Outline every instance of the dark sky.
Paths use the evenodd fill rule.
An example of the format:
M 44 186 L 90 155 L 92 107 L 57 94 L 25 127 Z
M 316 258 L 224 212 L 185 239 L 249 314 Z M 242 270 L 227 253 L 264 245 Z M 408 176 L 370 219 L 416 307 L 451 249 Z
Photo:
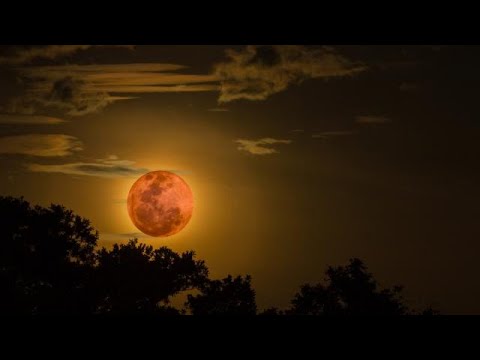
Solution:
M 177 251 L 191 249 L 207 263 L 213 276 L 252 274 L 259 307 L 286 306 L 300 284 L 322 280 L 325 266 L 342 264 L 352 257 L 360 257 L 383 285 L 404 284 L 406 297 L 414 307 L 432 305 L 445 313 L 480 313 L 479 271 L 475 261 L 479 252 L 480 176 L 477 161 L 480 150 L 480 135 L 478 101 L 480 78 L 480 46 L 89 46 L 72 45 L 66 46 L 9 46 L 0 50 L 0 194 L 22 196 L 31 202 L 41 204 L 59 203 L 90 219 L 100 232 L 100 245 L 109 246 L 134 236 L 154 246 L 166 245 Z M 179 234 L 166 238 L 153 238 L 139 233 L 128 217 L 125 198 L 135 179 L 150 170 L 171 170 L 181 175 L 193 190 L 196 207 L 190 224 Z

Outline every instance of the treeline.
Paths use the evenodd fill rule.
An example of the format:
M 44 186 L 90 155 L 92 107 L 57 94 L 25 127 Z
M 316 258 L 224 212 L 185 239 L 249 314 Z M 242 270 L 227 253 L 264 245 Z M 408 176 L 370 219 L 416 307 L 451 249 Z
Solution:
M 432 309 L 417 311 L 409 309 L 401 295 L 401 287 L 381 289 L 362 261 L 353 258 L 346 266 L 329 267 L 326 271 L 326 279 L 323 283 L 303 285 L 291 301 L 289 309 L 258 309 L 250 276 L 228 276 L 223 279 L 210 279 L 208 269 L 204 261 L 197 259 L 193 250 L 179 254 L 166 247 L 155 248 L 140 243 L 134 239 L 125 244 L 115 244 L 111 250 L 97 247 L 98 233 L 91 225 L 90 221 L 59 205 L 52 205 L 48 207 L 32 206 L 22 198 L 0 197 L 0 315 L 74 314 L 85 315 L 93 314 L 208 315 L 381 315 L 434 314 Z M 183 307 L 179 309 L 171 305 L 171 298 L 186 290 L 194 290 L 194 295 L 189 295 Z

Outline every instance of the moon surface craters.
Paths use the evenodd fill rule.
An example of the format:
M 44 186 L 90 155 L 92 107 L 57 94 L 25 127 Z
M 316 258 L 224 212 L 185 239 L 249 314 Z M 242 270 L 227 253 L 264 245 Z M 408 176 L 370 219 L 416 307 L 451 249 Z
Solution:
M 127 203 L 129 214 L 133 222 L 138 229 L 147 234 L 153 236 L 170 236 L 182 230 L 190 220 L 193 209 L 193 195 L 188 185 L 178 176 L 172 173 L 164 171 L 156 171 L 144 175 L 135 182 L 129 193 Z

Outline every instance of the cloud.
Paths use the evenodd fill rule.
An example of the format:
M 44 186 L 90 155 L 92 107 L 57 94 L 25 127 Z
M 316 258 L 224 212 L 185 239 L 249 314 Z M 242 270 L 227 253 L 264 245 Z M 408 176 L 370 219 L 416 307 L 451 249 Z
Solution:
M 256 100 L 263 100 L 276 93 L 286 90 L 289 86 L 300 83 L 304 80 L 311 78 L 321 78 L 342 77 L 354 75 L 366 69 L 363 65 L 355 63 L 337 53 L 333 49 L 325 47 L 314 49 L 295 45 L 283 46 L 277 45 L 273 46 L 247 46 L 244 50 L 237 51 L 229 49 L 226 53 L 228 60 L 215 66 L 214 73 L 220 80 L 220 91 L 219 102 L 224 103 L 239 99 Z
M 133 45 L 48 45 L 48 46 L 25 48 L 16 48 L 10 56 L 4 56 L 0 57 L 0 64 L 13 64 L 15 65 L 26 64 L 38 59 L 46 59 L 53 60 L 60 57 L 71 55 L 80 51 L 89 49 L 93 47 L 121 47 L 129 49 L 133 49 Z
M 383 124 L 391 122 L 389 118 L 381 116 L 373 116 L 370 115 L 366 116 L 357 116 L 355 120 L 356 123 L 363 124 Z
M 325 139 L 331 137 L 345 136 L 353 134 L 353 132 L 351 131 L 325 131 L 327 132 L 323 132 L 317 133 L 312 135 L 312 138 L 318 138 Z
M 292 130 L 291 131 L 291 132 L 296 133 L 303 133 L 304 131 L 304 129 L 294 129 Z
M 30 115 L 8 114 L 0 114 L 0 124 L 15 125 L 49 125 L 58 124 L 66 122 L 65 120 L 53 117 L 48 116 Z
M 139 94 L 183 92 L 203 92 L 220 91 L 219 102 L 223 103 L 239 99 L 262 100 L 308 78 L 328 78 L 350 76 L 365 70 L 365 66 L 351 61 L 327 47 L 317 48 L 309 48 L 302 46 L 249 46 L 239 51 L 227 50 L 227 60 L 216 65 L 212 74 L 192 74 L 184 71 L 188 68 L 180 64 L 158 63 L 103 64 L 78 65 L 30 66 L 31 62 L 37 59 L 56 59 L 89 49 L 93 45 L 53 45 L 40 47 L 18 48 L 8 56 L 0 57 L 0 64 L 12 64 L 25 90 L 24 96 L 14 99 L 9 106 L 15 113 L 28 114 L 44 113 L 53 109 L 63 111 L 70 116 L 80 116 L 100 111 L 114 102 L 136 98 Z M 217 109 L 211 111 L 229 111 Z
M 47 107 L 52 106 L 66 110 L 67 114 L 77 116 L 95 112 L 105 107 L 116 100 L 104 92 L 100 92 L 89 94 L 84 92 L 83 89 L 84 82 L 73 78 L 69 76 L 55 81 L 52 85 L 51 89 L 44 98 L 41 98 L 40 103 Z
M 237 149 L 241 151 L 245 151 L 255 155 L 265 155 L 269 154 L 278 153 L 276 149 L 272 147 L 272 145 L 281 144 L 290 144 L 292 140 L 288 140 L 269 138 L 264 138 L 256 140 L 238 139 L 234 141 L 239 144 Z
M 83 150 L 82 144 L 76 137 L 60 134 L 29 134 L 27 135 L 21 135 L 4 137 L 0 138 L 0 154 L 18 154 L 45 157 L 58 157 L 67 156 L 73 154 L 74 152 Z
M 95 162 L 79 162 L 53 165 L 35 164 L 27 164 L 27 169 L 33 172 L 60 173 L 71 175 L 89 176 L 105 178 L 128 177 L 141 175 L 149 171 L 148 169 L 135 166 L 135 162 L 127 160 L 121 160 L 117 158 L 110 157 L 106 159 L 99 159 Z
M 210 112 L 227 112 L 230 110 L 227 108 L 212 108 L 207 110 Z
M 17 69 L 26 87 L 26 93 L 22 98 L 16 100 L 17 112 L 25 109 L 29 112 L 52 108 L 60 109 L 73 116 L 79 116 L 96 112 L 117 101 L 135 98 L 139 94 L 150 93 L 218 91 L 218 78 L 214 75 L 183 74 L 173 72 L 187 68 L 185 66 L 174 64 L 141 63 L 137 64 L 70 65 L 60 66 L 45 66 L 25 67 Z

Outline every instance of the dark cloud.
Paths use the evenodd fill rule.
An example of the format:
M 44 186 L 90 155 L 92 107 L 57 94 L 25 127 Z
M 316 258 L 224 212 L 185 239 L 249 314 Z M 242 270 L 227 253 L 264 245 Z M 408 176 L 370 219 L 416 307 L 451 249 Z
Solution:
M 109 175 L 113 173 L 117 176 L 125 176 L 139 174 L 143 173 L 143 170 L 126 166 L 118 165 L 105 166 L 104 164 L 77 164 L 75 167 L 76 170 L 81 173 L 100 176 Z
M 281 57 L 279 52 L 272 46 L 257 46 L 254 56 L 247 62 L 247 65 L 256 65 L 268 67 L 272 67 L 279 64 L 281 61 Z
M 238 51 L 230 50 L 226 52 L 228 60 L 215 66 L 214 73 L 220 80 L 220 91 L 219 102 L 224 103 L 239 99 L 258 100 L 263 100 L 274 94 L 285 90 L 291 85 L 300 83 L 306 79 L 313 78 L 325 78 L 350 76 L 365 70 L 365 66 L 353 62 L 337 53 L 333 49 L 324 47 L 315 49 L 302 46 L 276 46 L 247 46 L 244 50 Z
M 70 76 L 55 81 L 52 86 L 51 90 L 47 96 L 39 101 L 45 106 L 48 107 L 52 106 L 64 109 L 69 115 L 78 116 L 97 112 L 113 102 L 115 101 L 105 92 L 88 93 L 84 91 L 85 82 Z
M 81 81 L 75 80 L 71 77 L 66 77 L 66 78 L 58 80 L 54 82 L 52 90 L 50 94 L 50 98 L 55 101 L 57 100 L 63 102 L 71 102 L 74 98 L 75 95 L 78 91 L 78 87 L 81 86 Z

